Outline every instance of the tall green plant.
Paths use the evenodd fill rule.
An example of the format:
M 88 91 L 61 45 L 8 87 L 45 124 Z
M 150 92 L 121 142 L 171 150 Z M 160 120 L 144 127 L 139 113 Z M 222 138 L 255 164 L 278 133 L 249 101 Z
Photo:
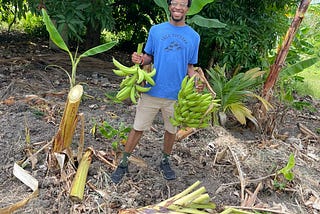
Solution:
M 116 41 L 112 41 L 98 46 L 90 49 L 81 54 L 81 55 L 77 56 L 77 52 L 76 51 L 74 57 L 73 55 L 62 38 L 58 31 L 52 22 L 45 9 L 42 9 L 43 20 L 46 26 L 47 32 L 48 30 L 51 39 L 59 48 L 68 53 L 69 56 L 72 64 L 71 77 L 70 75 L 65 69 L 61 68 L 62 69 L 66 72 L 69 78 L 70 84 L 70 88 L 72 88 L 76 83 L 76 74 L 78 63 L 80 62 L 81 58 L 95 55 L 106 51 L 110 49 L 115 45 L 118 43 Z
M 246 119 L 248 119 L 258 126 L 257 119 L 253 116 L 251 111 L 246 105 L 247 98 L 255 98 L 259 100 L 267 109 L 271 109 L 271 105 L 265 100 L 261 97 L 253 92 L 255 88 L 262 83 L 262 77 L 265 72 L 266 71 L 262 71 L 258 68 L 254 68 L 249 70 L 244 73 L 239 73 L 234 76 L 230 79 L 227 78 L 226 73 L 227 73 L 226 66 L 221 67 L 217 65 L 213 68 L 206 70 L 210 78 L 208 80 L 213 89 L 216 93 L 216 99 L 221 100 L 220 107 L 220 112 L 227 113 L 232 113 L 238 121 L 242 124 L 246 124 Z

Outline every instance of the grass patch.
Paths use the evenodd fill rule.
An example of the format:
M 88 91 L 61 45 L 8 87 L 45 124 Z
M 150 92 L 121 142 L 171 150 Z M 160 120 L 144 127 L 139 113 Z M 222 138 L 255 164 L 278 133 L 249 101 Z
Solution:
M 309 95 L 316 99 L 320 99 L 320 63 L 317 63 L 317 64 L 311 67 L 300 73 L 299 74 L 298 76 L 300 76 L 304 78 L 304 82 L 298 83 L 297 82 L 296 88 L 297 92 L 302 95 Z

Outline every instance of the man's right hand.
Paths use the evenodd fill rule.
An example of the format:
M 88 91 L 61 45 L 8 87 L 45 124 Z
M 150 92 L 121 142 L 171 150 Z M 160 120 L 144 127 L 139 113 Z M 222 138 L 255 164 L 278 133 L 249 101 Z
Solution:
M 135 64 L 140 64 L 140 66 L 142 61 L 143 63 L 143 54 L 141 54 L 143 53 L 139 54 L 136 52 L 134 52 L 131 57 L 132 62 Z

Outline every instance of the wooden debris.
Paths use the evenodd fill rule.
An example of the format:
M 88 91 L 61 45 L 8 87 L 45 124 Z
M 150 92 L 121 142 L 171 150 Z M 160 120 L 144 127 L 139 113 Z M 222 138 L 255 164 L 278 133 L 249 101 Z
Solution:
M 300 123 L 297 123 L 297 125 L 299 129 L 303 134 L 307 135 L 307 139 L 309 139 L 309 138 L 317 140 L 317 142 L 320 142 L 320 138 L 318 134 L 317 136 L 317 134 L 313 132 L 308 128 L 304 125 Z
M 186 127 L 188 128 L 181 129 L 177 132 L 176 137 L 176 141 L 181 141 L 181 140 L 186 138 L 192 135 L 197 132 L 197 129 L 195 128 Z

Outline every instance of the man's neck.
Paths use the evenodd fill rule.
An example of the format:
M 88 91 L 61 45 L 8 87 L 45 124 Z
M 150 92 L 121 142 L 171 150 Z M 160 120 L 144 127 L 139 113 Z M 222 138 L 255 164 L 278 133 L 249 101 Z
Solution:
M 175 26 L 185 26 L 186 24 L 184 19 L 180 21 L 174 21 L 171 17 L 170 22 L 171 24 Z

